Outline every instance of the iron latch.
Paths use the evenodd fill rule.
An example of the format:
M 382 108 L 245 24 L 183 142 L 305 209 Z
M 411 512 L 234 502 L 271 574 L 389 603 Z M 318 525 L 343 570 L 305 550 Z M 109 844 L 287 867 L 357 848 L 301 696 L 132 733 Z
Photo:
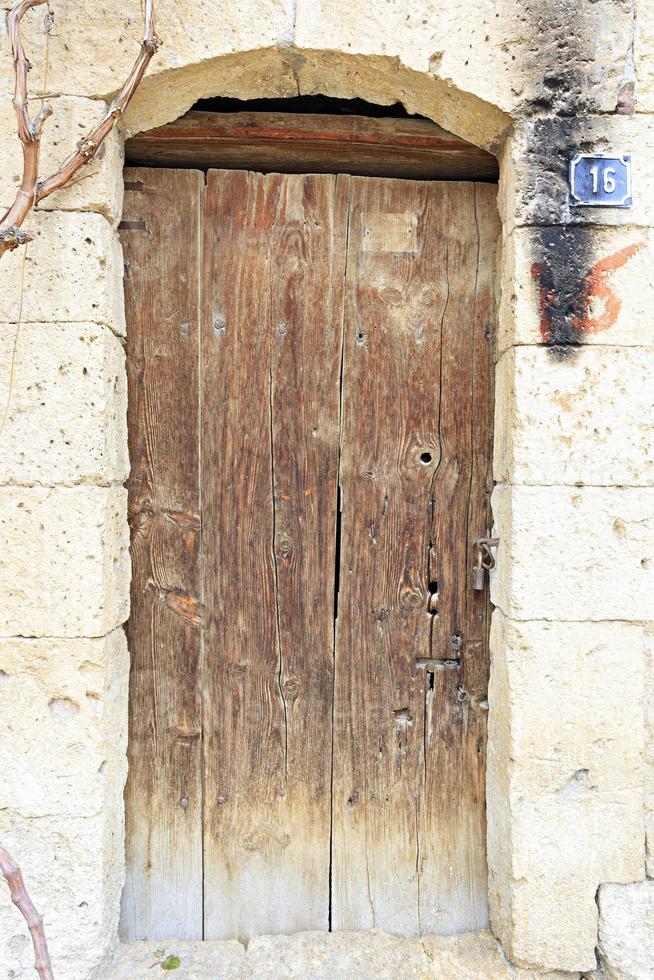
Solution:
M 473 569 L 473 588 L 478 591 L 482 591 L 485 585 L 486 572 L 495 567 L 495 555 L 494 550 L 499 544 L 499 538 L 490 538 L 490 532 L 487 532 L 487 536 L 476 540 L 475 545 L 477 551 L 477 555 L 475 565 Z

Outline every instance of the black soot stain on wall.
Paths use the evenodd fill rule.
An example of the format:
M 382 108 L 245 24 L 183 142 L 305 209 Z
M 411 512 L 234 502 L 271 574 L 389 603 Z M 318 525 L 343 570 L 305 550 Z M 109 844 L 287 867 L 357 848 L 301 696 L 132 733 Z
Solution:
M 597 256 L 597 229 L 591 225 L 579 223 L 571 209 L 568 187 L 569 158 L 580 152 L 598 152 L 587 121 L 593 107 L 592 65 L 595 45 L 591 22 L 584 14 L 584 6 L 568 0 L 553 4 L 547 0 L 537 0 L 527 8 L 535 40 L 529 60 L 529 69 L 536 84 L 536 93 L 524 107 L 528 132 L 526 185 L 523 189 L 524 218 L 532 227 L 532 257 L 531 274 L 538 291 L 540 330 L 542 341 L 556 356 L 567 357 L 584 342 L 588 334 L 607 329 L 615 322 L 621 304 L 608 283 L 609 276 L 643 246 L 641 242 L 603 258 Z M 621 111 L 618 97 L 615 111 Z

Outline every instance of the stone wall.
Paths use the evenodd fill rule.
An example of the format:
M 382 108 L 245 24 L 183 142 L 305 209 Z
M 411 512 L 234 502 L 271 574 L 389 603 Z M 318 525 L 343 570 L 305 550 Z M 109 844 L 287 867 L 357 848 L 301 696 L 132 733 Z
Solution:
M 395 102 L 496 153 L 501 163 L 502 265 L 500 317 L 496 339 L 495 515 L 501 542 L 494 577 L 488 790 L 492 925 L 511 961 L 534 972 L 594 970 L 597 945 L 608 977 L 645 977 L 633 937 L 650 933 L 654 861 L 654 490 L 652 415 L 654 276 L 653 268 L 654 18 L 651 2 L 463 0 L 446 6 L 426 0 L 250 0 L 232 5 L 203 0 L 159 0 L 158 29 L 164 42 L 124 122 L 80 181 L 48 199 L 29 223 L 35 241 L 0 262 L 0 589 L 0 769 L 5 776 L 0 804 L 0 836 L 20 861 L 46 922 L 59 977 L 75 980 L 107 975 L 103 961 L 115 944 L 123 863 L 122 787 L 125 775 L 127 660 L 122 624 L 128 613 L 129 566 L 123 482 L 127 473 L 122 262 L 116 231 L 122 196 L 122 137 L 175 118 L 202 96 L 251 98 L 312 93 Z M 27 34 L 33 95 L 47 94 L 55 110 L 43 137 L 43 172 L 63 159 L 120 84 L 137 49 L 142 17 L 137 0 L 97 5 L 68 0 L 55 7 L 55 26 L 46 40 L 41 12 L 32 12 Z M 635 206 L 629 211 L 571 212 L 565 185 L 565 159 L 581 148 L 633 153 Z M 10 100 L 13 73 L 3 36 L 0 93 L 0 201 L 9 202 L 21 166 Z M 30 942 L 13 907 L 0 902 L 0 971 L 16 980 L 32 976 Z M 574 326 L 576 346 L 561 348 Z

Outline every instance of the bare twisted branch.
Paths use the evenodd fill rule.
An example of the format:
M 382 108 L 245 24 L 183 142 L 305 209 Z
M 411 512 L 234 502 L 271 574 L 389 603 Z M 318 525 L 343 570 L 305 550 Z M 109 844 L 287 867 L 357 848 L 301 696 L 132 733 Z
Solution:
M 54 980 L 45 934 L 42 917 L 37 911 L 25 887 L 20 868 L 8 852 L 0 847 L 0 871 L 6 880 L 10 891 L 11 899 L 25 919 L 31 935 L 36 959 L 35 968 L 42 980 Z
M 155 34 L 154 12 L 154 0 L 145 0 L 145 26 L 139 54 L 125 83 L 98 126 L 82 140 L 77 152 L 73 154 L 58 172 L 38 184 L 35 203 L 37 204 L 56 190 L 66 185 L 77 172 L 92 160 L 103 141 L 127 108 L 152 58 L 162 44 Z
M 32 123 L 30 119 L 27 104 L 27 73 L 30 66 L 24 52 L 20 30 L 21 20 L 31 8 L 44 4 L 48 0 L 14 0 L 8 15 L 8 27 L 14 60 L 16 79 L 14 103 L 17 115 L 19 137 L 23 146 L 23 176 L 13 204 L 0 220 L 0 257 L 7 251 L 12 250 L 30 240 L 29 234 L 20 229 L 31 209 L 55 191 L 65 186 L 77 172 L 93 159 L 102 143 L 128 106 L 151 60 L 161 44 L 155 33 L 155 0 L 145 0 L 144 32 L 138 56 L 122 88 L 97 127 L 82 140 L 76 152 L 69 157 L 58 172 L 38 182 L 39 141 L 43 124 L 52 111 L 50 107 L 43 109 Z
M 20 31 L 21 20 L 31 8 L 44 4 L 47 0 L 15 0 L 7 16 L 7 24 L 12 50 L 15 74 L 14 106 L 17 118 L 18 133 L 23 149 L 23 172 L 22 179 L 13 204 L 0 220 L 0 255 L 30 240 L 30 235 L 19 230 L 34 205 L 38 173 L 40 134 L 44 121 L 51 112 L 49 108 L 39 113 L 34 122 L 30 120 L 27 96 L 27 77 L 30 66 L 25 54 Z

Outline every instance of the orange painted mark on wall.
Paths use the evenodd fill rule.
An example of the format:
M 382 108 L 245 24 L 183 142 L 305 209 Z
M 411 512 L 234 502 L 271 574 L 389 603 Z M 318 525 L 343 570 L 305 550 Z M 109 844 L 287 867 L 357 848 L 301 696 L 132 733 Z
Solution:
M 621 308 L 621 301 L 608 282 L 610 276 L 624 265 L 646 245 L 643 241 L 625 247 L 611 255 L 596 262 L 588 272 L 578 280 L 574 288 L 570 289 L 570 280 L 561 288 L 557 287 L 556 277 L 547 262 L 533 262 L 531 273 L 539 288 L 540 330 L 544 342 L 548 344 L 581 343 L 584 335 L 609 330 L 615 323 Z M 561 331 L 561 320 L 567 321 L 567 330 Z M 592 312 L 599 304 L 602 312 Z

